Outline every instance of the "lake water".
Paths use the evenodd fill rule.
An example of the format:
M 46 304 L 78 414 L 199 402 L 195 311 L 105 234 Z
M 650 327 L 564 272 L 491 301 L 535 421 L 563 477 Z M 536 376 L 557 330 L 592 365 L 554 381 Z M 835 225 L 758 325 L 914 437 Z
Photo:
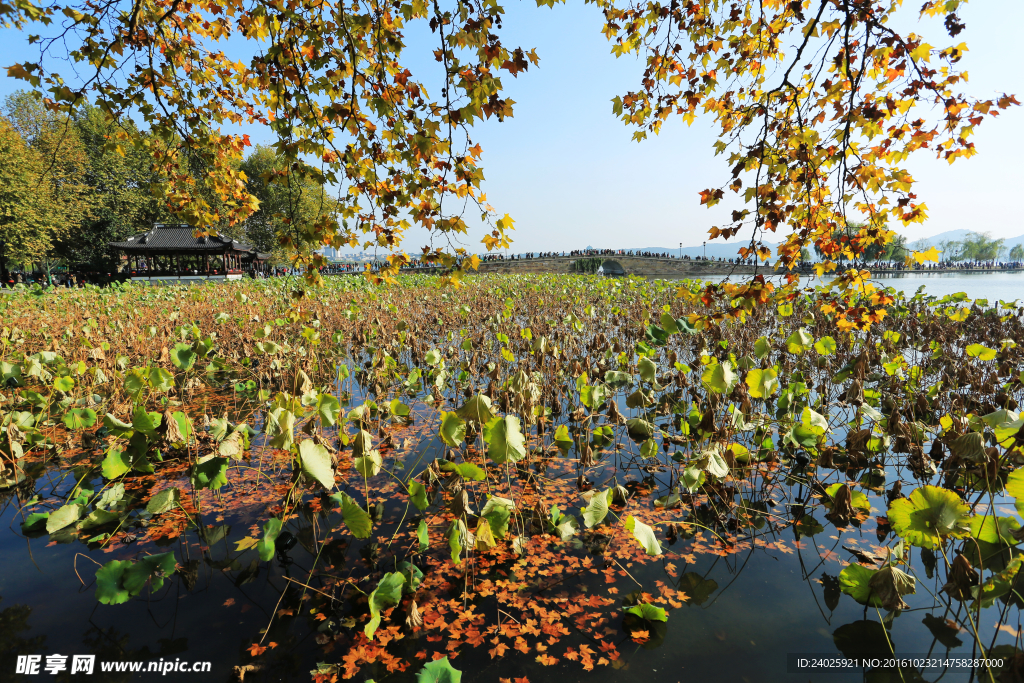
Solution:
M 307 681 L 318 661 L 340 661 L 344 647 L 327 654 L 316 642 L 319 623 L 309 615 L 309 594 L 288 580 L 306 581 L 313 567 L 326 563 L 304 548 L 308 535 L 341 526 L 338 512 L 296 520 L 288 526 L 300 543 L 272 562 L 257 562 L 252 551 L 236 546 L 266 519 L 269 498 L 233 486 L 225 501 L 204 506 L 203 533 L 193 528 L 162 543 L 141 543 L 133 549 L 144 554 L 174 551 L 184 571 L 169 578 L 157 595 L 113 607 L 96 603 L 95 566 L 127 555 L 124 545 L 115 554 L 83 544 L 77 535 L 22 535 L 20 509 L 33 494 L 47 500 L 67 496 L 77 471 L 64 466 L 37 469 L 31 488 L 0 493 L 0 681 L 54 680 L 131 681 L 228 681 L 233 667 L 253 661 L 246 649 L 263 639 L 279 645 L 262 660 L 267 667 L 247 675 L 246 681 Z M 788 519 L 790 504 L 808 496 L 801 479 L 780 475 L 778 487 L 760 497 L 768 523 L 755 535 L 768 544 L 720 555 L 690 552 L 685 541 L 665 545 L 665 558 L 629 569 L 645 587 L 662 583 L 685 592 L 689 599 L 647 643 L 636 644 L 623 634 L 614 636 L 622 658 L 589 673 L 567 662 L 545 667 L 513 651 L 494 659 L 485 648 L 463 647 L 453 664 L 464 671 L 464 683 L 498 683 L 500 678 L 528 677 L 529 681 L 670 683 L 686 681 L 798 682 L 861 681 L 976 681 L 969 670 L 884 671 L 795 669 L 792 657 L 837 657 L 843 654 L 914 657 L 977 657 L 974 635 L 950 626 L 952 614 L 938 597 L 946 578 L 944 570 L 929 570 L 929 560 L 913 548 L 911 561 L 918 571 L 918 591 L 884 631 L 879 622 L 882 614 L 839 594 L 835 578 L 852 557 L 842 546 L 872 549 L 885 539 L 874 518 L 888 507 L 880 488 L 866 489 L 873 512 L 864 522 L 837 529 L 816 514 L 824 529 L 800 538 L 791 526 L 773 532 L 771 519 Z M 17 676 L 16 656 L 25 654 L 95 654 L 98 661 L 151 660 L 211 661 L 210 674 L 96 673 L 92 676 Z M 922 285 L 935 296 L 963 292 L 972 298 L 1011 300 L 1024 297 L 1024 273 L 914 274 L 879 279 L 883 283 L 911 293 Z M 990 610 L 982 611 L 978 630 L 985 647 L 1013 645 L 1020 633 Z M 379 667 L 360 672 L 352 681 L 413 681 L 419 664 L 413 653 L 423 645 L 410 636 L 405 655 L 415 666 L 393 675 Z M 366 543 L 352 543 L 327 563 L 341 573 L 365 560 Z M 579 577 L 572 589 L 602 594 L 606 587 L 599 577 Z M 443 454 L 436 439 L 427 439 L 419 450 L 425 461 Z M 888 466 L 885 477 L 889 483 L 910 475 Z M 659 474 L 650 477 L 656 496 L 667 492 Z M 998 499 L 1001 514 L 1014 515 L 1012 501 Z M 385 518 L 396 523 L 401 510 L 389 509 Z M 586 638 L 574 633 L 566 644 L 586 643 Z

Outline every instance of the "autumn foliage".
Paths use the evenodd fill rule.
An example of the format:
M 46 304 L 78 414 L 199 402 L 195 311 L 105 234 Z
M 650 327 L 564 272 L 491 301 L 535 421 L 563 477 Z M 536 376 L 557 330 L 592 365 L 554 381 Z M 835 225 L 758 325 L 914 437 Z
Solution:
M 133 2 L 127 7 L 74 3 L 41 6 L 28 0 L 0 5 L 0 18 L 28 30 L 43 29 L 29 41 L 40 46 L 40 58 L 11 66 L 7 72 L 44 92 L 51 108 L 64 111 L 89 98 L 114 119 L 140 115 L 169 147 L 152 147 L 153 161 L 166 182 L 156 185 L 168 207 L 198 227 L 241 221 L 257 208 L 235 163 L 249 139 L 224 128 L 256 124 L 270 128 L 291 175 L 338 187 L 338 212 L 281 239 L 301 264 L 318 265 L 310 246 L 376 245 L 391 251 L 393 270 L 404 262 L 403 235 L 412 224 L 428 228 L 447 246 L 423 246 L 423 257 L 462 271 L 474 268 L 477 259 L 450 239 L 468 231 L 466 207 L 477 209 L 493 229 L 481 239 L 487 251 L 508 245 L 512 219 L 495 213 L 480 189 L 482 148 L 468 137 L 474 121 L 512 117 L 513 101 L 502 97 L 502 74 L 517 76 L 539 62 L 536 53 L 502 44 L 501 5 L 481 2 L 453 3 L 297 0 L 286 4 L 264 0 L 251 5 L 231 0 Z M 711 228 L 710 237 L 732 237 L 751 226 L 754 236 L 738 253 L 792 268 L 804 246 L 814 245 L 826 259 L 816 267 L 821 274 L 836 270 L 836 261 L 893 239 L 895 225 L 925 221 L 927 210 L 905 165 L 910 154 L 927 150 L 950 162 L 974 155 L 973 131 L 984 121 L 1017 102 L 1011 94 L 980 101 L 962 93 L 965 76 L 956 66 L 968 47 L 960 41 L 959 0 L 925 2 L 920 16 L 944 18 L 947 45 L 934 46 L 915 33 L 900 33 L 892 26 L 911 10 L 888 0 L 825 0 L 708 2 L 592 0 L 605 17 L 604 31 L 616 55 L 638 54 L 647 61 L 640 87 L 614 100 L 614 111 L 642 139 L 674 115 L 692 123 L 699 114 L 713 119 L 719 130 L 715 151 L 726 156 L 731 171 L 721 186 L 700 192 L 701 204 L 715 205 L 730 191 L 743 198 L 729 225 Z M 425 22 L 437 39 L 433 57 L 443 69 L 443 87 L 432 93 L 409 67 L 402 34 L 417 22 Z M 838 274 L 832 307 L 853 321 L 847 290 L 861 287 L 857 269 Z M 210 174 L 198 180 L 177 170 L 182 154 L 199 159 Z M 832 237 L 853 218 L 864 222 L 854 239 L 838 242 Z M 240 39 L 257 54 L 241 60 L 226 44 Z M 774 254 L 761 243 L 772 232 L 787 238 Z M 57 71 L 55 58 L 71 58 L 80 75 Z

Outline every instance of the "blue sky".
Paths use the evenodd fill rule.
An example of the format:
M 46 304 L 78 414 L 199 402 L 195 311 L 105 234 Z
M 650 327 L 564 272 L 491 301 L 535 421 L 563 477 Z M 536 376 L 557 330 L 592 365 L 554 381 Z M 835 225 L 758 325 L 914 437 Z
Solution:
M 631 142 L 632 131 L 612 116 L 610 99 L 636 88 L 644 65 L 633 57 L 616 59 L 600 30 L 603 18 L 595 8 L 578 3 L 538 9 L 533 2 L 509 2 L 501 35 L 505 45 L 537 49 L 541 64 L 516 78 L 504 75 L 505 95 L 516 101 L 513 119 L 479 125 L 472 138 L 483 145 L 487 199 L 501 213 L 509 213 L 516 221 L 513 251 L 565 250 L 590 245 L 609 248 L 699 246 L 712 224 L 724 225 L 733 206 L 727 204 L 710 210 L 699 205 L 698 191 L 727 179 L 729 169 L 723 157 L 714 157 L 711 146 L 715 139 L 710 125 L 700 119 L 689 128 L 681 120 L 670 120 L 660 135 L 640 143 Z M 951 166 L 926 155 L 910 162 L 910 170 L 919 181 L 917 193 L 930 209 L 929 223 L 902 230 L 911 240 L 958 228 L 991 232 L 996 238 L 1024 234 L 1017 200 L 1024 185 L 1024 111 L 1017 107 L 997 119 L 985 121 L 975 139 L 980 154 Z M 962 63 L 970 74 L 969 92 L 982 98 L 1009 92 L 1024 100 L 1024 78 L 1016 64 L 1019 26 L 1024 25 L 1024 2 L 969 3 L 960 13 L 968 28 L 954 42 L 966 41 L 970 49 Z M 34 51 L 16 31 L 1 29 L 0 66 L 32 58 Z M 936 46 L 950 43 L 939 21 L 917 26 L 915 2 L 907 5 L 905 30 L 916 30 Z M 409 49 L 429 56 L 432 35 L 425 31 L 407 34 Z M 424 232 L 411 232 L 405 248 L 412 252 L 427 240 Z M 472 251 L 478 251 L 482 229 L 467 236 L 463 244 Z M 0 76 L 0 97 L 19 87 L 17 82 Z M 267 139 L 264 130 L 245 130 L 255 142 Z M 410 59 L 414 73 L 434 60 Z

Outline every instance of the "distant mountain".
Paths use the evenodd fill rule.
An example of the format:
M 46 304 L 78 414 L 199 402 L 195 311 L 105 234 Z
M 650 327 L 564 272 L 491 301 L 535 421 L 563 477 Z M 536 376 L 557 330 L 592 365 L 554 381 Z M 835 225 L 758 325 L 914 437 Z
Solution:
M 958 229 L 937 234 L 927 238 L 909 241 L 908 246 L 915 249 L 920 248 L 927 249 L 933 246 L 939 248 L 942 241 L 954 241 L 959 242 L 964 240 L 972 231 L 964 229 Z M 1024 244 L 1024 234 L 1015 237 L 1003 238 L 1003 245 L 1007 250 L 1011 249 L 1018 244 Z

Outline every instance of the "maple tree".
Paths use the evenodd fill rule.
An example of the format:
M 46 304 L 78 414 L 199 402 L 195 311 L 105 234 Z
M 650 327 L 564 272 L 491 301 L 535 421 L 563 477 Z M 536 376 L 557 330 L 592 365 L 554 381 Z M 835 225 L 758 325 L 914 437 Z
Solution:
M 40 58 L 11 66 L 7 73 L 47 92 L 48 105 L 66 112 L 88 98 L 114 119 L 141 116 L 167 147 L 150 149 L 165 182 L 156 185 L 168 207 L 200 228 L 241 222 L 258 207 L 237 164 L 249 137 L 224 129 L 258 123 L 274 131 L 274 148 L 294 177 L 339 187 L 338 211 L 279 239 L 299 264 L 320 265 L 312 246 L 376 245 L 393 251 L 385 280 L 408 258 L 401 250 L 404 234 L 412 224 L 427 228 L 445 244 L 423 246 L 424 258 L 463 270 L 474 268 L 477 260 L 451 239 L 469 230 L 464 208 L 475 206 L 487 222 L 497 215 L 480 189 L 482 149 L 468 137 L 474 121 L 512 116 L 512 100 L 502 97 L 501 72 L 516 76 L 538 62 L 535 52 L 506 47 L 500 39 L 502 6 L 495 2 L 265 1 L 247 4 L 234 0 L 132 2 L 128 5 L 0 3 L 0 17 L 9 24 L 48 33 L 29 37 L 40 49 Z M 794 267 L 804 246 L 814 245 L 827 258 L 815 267 L 822 274 L 836 269 L 836 259 L 893 239 L 889 224 L 922 222 L 928 213 L 904 164 L 911 153 L 929 149 L 951 162 L 976 153 L 970 136 L 983 120 L 1018 102 L 1012 95 L 978 101 L 961 92 L 966 77 L 956 66 L 967 48 L 964 43 L 935 48 L 918 35 L 893 29 L 901 4 L 892 0 L 649 1 L 591 0 L 605 16 L 604 32 L 617 55 L 644 54 L 647 66 L 639 89 L 614 100 L 614 110 L 642 139 L 674 114 L 691 123 L 701 113 L 713 117 L 720 131 L 714 150 L 727 154 L 733 176 L 722 186 L 701 191 L 701 203 L 715 205 L 728 189 L 741 195 L 748 208 L 734 211 L 730 225 L 711 229 L 711 237 L 734 237 L 745 224 L 755 230 L 742 255 L 768 261 L 774 256 L 760 239 L 767 233 L 790 229 L 775 257 L 781 266 Z M 443 87 L 432 95 L 409 67 L 403 37 L 414 22 L 425 22 L 437 38 L 433 56 L 443 70 Z M 862 270 L 840 273 L 831 312 L 860 326 L 874 321 L 851 312 L 846 293 L 866 287 Z M 919 11 L 923 17 L 942 17 L 951 41 L 962 31 L 959 0 L 928 0 Z M 487 250 L 507 246 L 513 221 L 505 214 L 482 239 Z M 851 214 L 865 223 L 853 241 L 839 242 L 833 237 Z M 68 57 L 85 70 L 77 78 L 48 68 L 52 57 Z M 182 155 L 198 160 L 209 172 L 199 180 L 178 170 Z M 242 38 L 255 54 L 246 61 L 227 51 L 227 41 Z M 751 306 L 760 302 L 757 286 L 725 292 Z

